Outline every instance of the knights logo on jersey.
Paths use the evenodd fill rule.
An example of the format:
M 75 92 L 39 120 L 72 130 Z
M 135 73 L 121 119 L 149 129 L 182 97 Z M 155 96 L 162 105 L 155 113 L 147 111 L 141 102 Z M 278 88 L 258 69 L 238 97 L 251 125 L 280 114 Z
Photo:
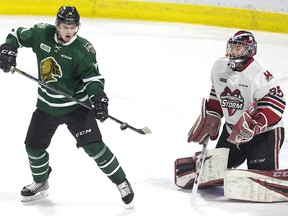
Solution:
M 90 43 L 86 43 L 84 46 L 87 51 L 90 52 L 94 53 L 95 55 L 96 52 L 92 44 Z
M 237 89 L 234 91 L 233 91 L 228 87 L 226 87 L 220 96 L 221 100 L 221 105 L 222 107 L 227 109 L 229 116 L 231 116 L 238 110 L 242 110 L 244 106 L 244 98 L 243 98 L 239 89 Z
M 272 74 L 268 71 L 266 69 L 266 71 L 262 73 L 264 74 L 266 81 L 267 79 L 267 83 L 268 82 L 274 78 Z
M 45 82 L 46 83 L 53 82 L 57 81 L 57 77 L 60 78 L 62 77 L 62 71 L 60 66 L 53 57 L 49 57 L 41 61 L 40 68 L 41 66 L 41 80 Z

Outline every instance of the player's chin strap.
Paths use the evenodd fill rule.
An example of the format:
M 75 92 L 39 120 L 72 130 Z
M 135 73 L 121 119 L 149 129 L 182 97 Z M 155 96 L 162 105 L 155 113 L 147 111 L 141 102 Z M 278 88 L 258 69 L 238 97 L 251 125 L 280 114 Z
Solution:
M 38 79 L 33 76 L 32 76 L 21 70 L 14 67 L 11 67 L 10 71 L 12 73 L 16 72 L 32 80 L 37 82 L 38 84 L 51 90 L 54 91 L 54 92 L 64 96 L 72 101 L 73 101 L 81 105 L 82 106 L 87 108 L 91 110 L 93 108 L 88 105 L 79 100 L 80 99 L 75 98 L 68 94 L 54 87 L 49 85 L 41 80 Z M 131 126 L 127 123 L 123 122 L 116 118 L 109 115 L 108 116 L 108 117 L 117 123 L 120 124 L 120 129 L 123 130 L 127 129 L 128 128 L 138 133 L 143 134 L 148 134 L 152 133 L 150 129 L 147 127 L 146 127 L 139 129 Z

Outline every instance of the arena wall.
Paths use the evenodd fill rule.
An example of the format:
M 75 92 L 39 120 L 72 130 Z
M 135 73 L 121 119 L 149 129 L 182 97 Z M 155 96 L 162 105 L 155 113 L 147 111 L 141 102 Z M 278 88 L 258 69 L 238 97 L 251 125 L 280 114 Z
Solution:
M 288 33 L 288 0 L 197 0 L 56 0 L 1 0 L 0 5 L 0 15 L 17 15 L 54 16 L 61 5 L 72 5 L 76 6 L 80 13 L 81 17 L 94 18 L 107 18 L 118 19 L 141 20 L 153 21 L 176 22 L 225 27 L 265 31 L 273 32 Z

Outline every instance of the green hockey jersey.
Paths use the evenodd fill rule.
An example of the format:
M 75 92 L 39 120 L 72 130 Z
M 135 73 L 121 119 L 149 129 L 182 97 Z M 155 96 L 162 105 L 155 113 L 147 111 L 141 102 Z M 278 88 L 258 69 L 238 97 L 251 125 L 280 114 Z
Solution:
M 56 27 L 53 25 L 40 23 L 31 28 L 20 27 L 12 30 L 12 32 L 6 37 L 6 42 L 11 44 L 18 48 L 21 47 L 30 47 L 36 55 L 38 66 L 38 78 L 54 88 L 58 89 L 87 104 L 90 105 L 89 99 L 96 93 L 104 90 L 104 79 L 99 72 L 95 50 L 92 44 L 85 39 L 75 34 L 70 41 L 64 44 L 58 44 L 57 41 Z M 54 116 L 59 116 L 64 115 L 73 111 L 81 105 L 64 97 L 44 87 L 39 85 L 38 92 L 37 108 L 38 108 Z

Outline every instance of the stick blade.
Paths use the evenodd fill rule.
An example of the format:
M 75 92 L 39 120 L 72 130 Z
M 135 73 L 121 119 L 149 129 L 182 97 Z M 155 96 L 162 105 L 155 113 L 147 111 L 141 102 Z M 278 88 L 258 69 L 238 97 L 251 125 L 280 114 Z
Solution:
M 146 125 L 145 127 L 140 129 L 138 128 L 133 127 L 127 124 L 128 125 L 127 129 L 128 128 L 138 133 L 143 134 L 143 135 L 152 133 L 152 132 Z
M 190 198 L 190 203 L 193 208 L 199 213 L 202 215 L 204 214 L 204 212 L 202 208 L 204 206 L 207 204 L 206 202 L 197 191 L 196 193 L 192 194 L 192 196 Z
M 143 132 L 143 134 L 150 134 L 153 132 L 146 126 L 140 130 L 144 131 Z

